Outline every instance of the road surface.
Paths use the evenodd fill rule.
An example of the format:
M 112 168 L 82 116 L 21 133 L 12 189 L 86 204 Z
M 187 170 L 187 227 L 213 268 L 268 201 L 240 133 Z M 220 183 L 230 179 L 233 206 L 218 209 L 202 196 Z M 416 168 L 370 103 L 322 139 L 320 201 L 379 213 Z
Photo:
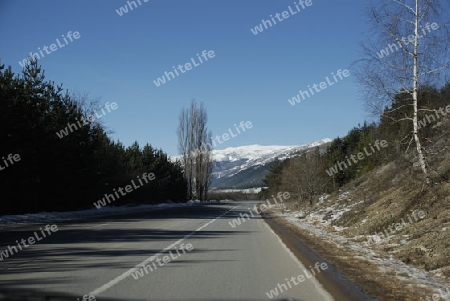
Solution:
M 58 230 L 0 261 L 0 290 L 7 289 L 29 292 L 66 293 L 81 301 L 84 295 L 92 295 L 91 299 L 114 298 L 126 300 L 269 300 L 278 300 L 288 297 L 310 301 L 333 300 L 316 279 L 310 269 L 315 267 L 304 267 L 284 245 L 263 219 L 255 216 L 238 225 L 232 221 L 248 213 L 255 202 L 230 202 L 160 210 L 57 224 Z M 27 239 L 37 232 L 41 237 L 45 225 L 29 225 L 30 226 L 2 230 L 0 251 L 8 250 L 8 246 L 17 246 L 16 240 Z M 313 271 L 319 273 L 320 265 Z

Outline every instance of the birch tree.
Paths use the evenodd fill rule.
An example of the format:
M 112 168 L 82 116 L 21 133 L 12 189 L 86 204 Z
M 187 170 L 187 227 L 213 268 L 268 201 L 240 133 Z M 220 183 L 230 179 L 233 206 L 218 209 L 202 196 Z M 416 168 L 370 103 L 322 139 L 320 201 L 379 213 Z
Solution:
M 417 159 L 426 183 L 431 184 L 427 163 L 426 154 L 422 145 L 423 137 L 419 134 L 418 117 L 420 100 L 418 91 L 421 87 L 433 85 L 435 86 L 444 85 L 448 78 L 450 64 L 449 47 L 449 39 L 448 4 L 438 0 L 378 0 L 370 5 L 368 11 L 368 18 L 371 25 L 372 25 L 370 35 L 363 46 L 364 58 L 358 62 L 357 75 L 359 82 L 365 93 L 366 106 L 369 111 L 376 115 L 384 114 L 385 118 L 406 106 L 411 113 L 394 120 L 398 122 L 412 122 L 412 131 L 406 138 L 409 145 L 414 144 L 417 155 Z M 402 106 L 393 108 L 393 105 L 398 98 L 406 99 Z

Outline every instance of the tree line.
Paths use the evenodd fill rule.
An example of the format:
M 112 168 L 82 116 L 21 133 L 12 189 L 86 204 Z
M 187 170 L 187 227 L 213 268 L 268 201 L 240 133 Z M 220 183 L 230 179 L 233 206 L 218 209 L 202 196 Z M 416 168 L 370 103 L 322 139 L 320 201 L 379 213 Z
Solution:
M 412 113 L 414 108 L 404 105 L 410 98 L 404 94 L 399 94 L 395 99 L 391 107 L 385 109 L 377 123 L 365 123 L 351 129 L 345 137 L 338 137 L 328 144 L 297 155 L 283 161 L 277 160 L 272 163 L 264 181 L 267 188 L 261 195 L 262 199 L 280 191 L 288 191 L 299 202 L 306 202 L 313 205 L 313 200 L 323 193 L 330 193 L 382 165 L 394 160 L 404 160 L 411 167 L 417 160 L 417 155 L 411 145 L 411 139 L 405 139 L 413 130 L 412 122 L 398 121 L 401 117 Z M 446 135 L 450 122 L 450 83 L 440 89 L 429 87 L 419 89 L 418 94 L 421 100 L 419 104 L 418 118 L 421 136 L 424 140 L 424 153 L 427 158 L 426 165 L 430 169 L 429 160 L 433 160 L 432 144 L 441 135 Z M 388 147 L 379 149 L 355 163 L 343 168 L 332 174 L 328 171 L 340 162 L 347 162 L 352 154 L 365 153 L 364 149 L 378 141 L 384 140 L 389 142 Z M 450 179 L 450 172 L 441 175 L 432 169 L 428 175 L 434 183 Z M 437 126 L 444 123 L 448 126 Z
M 128 147 L 108 136 L 108 130 L 97 121 L 83 123 L 81 127 L 60 138 L 57 134 L 63 129 L 82 120 L 87 120 L 92 113 L 101 109 L 101 105 L 95 102 L 87 103 L 85 98 L 70 94 L 60 85 L 46 79 L 43 71 L 36 61 L 32 61 L 18 74 L 13 73 L 11 67 L 6 68 L 0 63 L 0 155 L 8 163 L 8 155 L 19 155 L 21 160 L 0 170 L 1 196 L 2 203 L 0 214 L 13 214 L 46 211 L 60 211 L 84 208 L 94 208 L 93 204 L 105 194 L 126 185 L 145 173 L 154 173 L 155 179 L 121 198 L 113 205 L 152 203 L 167 201 L 183 202 L 187 201 L 187 186 L 181 163 L 172 162 L 164 152 L 147 144 L 142 147 L 136 142 Z

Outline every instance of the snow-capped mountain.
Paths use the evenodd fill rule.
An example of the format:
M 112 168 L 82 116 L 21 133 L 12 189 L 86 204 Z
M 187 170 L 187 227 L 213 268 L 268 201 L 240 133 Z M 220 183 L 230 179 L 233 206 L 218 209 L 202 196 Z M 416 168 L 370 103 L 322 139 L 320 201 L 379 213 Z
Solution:
M 307 144 L 295 146 L 272 146 L 252 145 L 237 147 L 232 147 L 221 150 L 213 150 L 213 158 L 215 162 L 213 173 L 213 179 L 219 179 L 225 177 L 231 177 L 244 170 L 264 165 L 271 162 L 276 158 L 283 159 L 289 158 L 291 155 L 300 151 L 310 149 L 332 141 L 331 139 L 324 139 Z
M 283 160 L 288 158 L 301 151 L 305 151 L 328 143 L 333 140 L 327 138 L 302 145 L 290 146 L 273 146 L 251 145 L 236 147 L 231 147 L 221 150 L 213 150 L 212 155 L 214 163 L 211 188 L 242 188 L 259 187 L 263 186 L 262 180 L 268 172 L 270 163 L 276 158 Z M 174 161 L 180 158 L 180 156 L 172 157 Z

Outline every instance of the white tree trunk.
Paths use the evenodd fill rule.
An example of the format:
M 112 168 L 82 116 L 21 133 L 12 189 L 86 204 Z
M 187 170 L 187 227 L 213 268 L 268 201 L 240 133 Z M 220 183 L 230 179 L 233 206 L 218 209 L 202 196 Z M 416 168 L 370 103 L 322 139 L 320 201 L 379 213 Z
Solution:
M 413 124 L 413 134 L 415 142 L 418 155 L 419 164 L 422 171 L 426 179 L 426 183 L 429 185 L 431 184 L 426 165 L 425 156 L 424 156 L 418 131 L 418 91 L 419 79 L 418 56 L 418 49 L 419 29 L 420 15 L 418 1 L 420 0 L 415 0 L 415 30 L 414 49 L 413 54 L 414 64 L 413 71 L 414 75 L 413 92 L 413 116 L 412 120 Z

